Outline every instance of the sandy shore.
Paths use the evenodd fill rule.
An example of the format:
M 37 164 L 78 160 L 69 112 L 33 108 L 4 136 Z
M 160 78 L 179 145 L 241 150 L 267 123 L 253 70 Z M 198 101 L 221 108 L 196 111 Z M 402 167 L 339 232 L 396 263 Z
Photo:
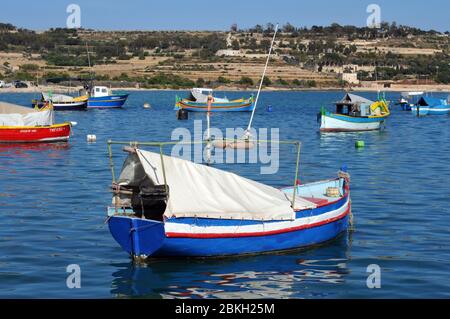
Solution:
M 376 91 L 388 92 L 450 92 L 450 85 L 408 85 L 394 84 L 389 88 L 384 88 L 381 84 L 378 88 L 375 84 L 369 87 L 364 86 L 351 88 L 350 91 L 361 92 L 378 92 Z M 48 92 L 66 94 L 70 92 L 75 93 L 83 87 L 73 87 L 71 88 L 63 86 L 40 86 L 34 87 L 22 88 L 0 88 L 0 93 L 35 93 Z M 298 88 L 265 87 L 264 91 L 339 91 L 350 90 L 337 87 Z M 130 87 L 115 88 L 111 88 L 116 91 L 171 91 L 175 89 L 153 89 Z M 256 88 L 245 88 L 221 86 L 214 89 L 217 91 L 247 91 L 252 92 L 256 91 Z M 185 91 L 189 89 L 180 89 L 180 91 Z

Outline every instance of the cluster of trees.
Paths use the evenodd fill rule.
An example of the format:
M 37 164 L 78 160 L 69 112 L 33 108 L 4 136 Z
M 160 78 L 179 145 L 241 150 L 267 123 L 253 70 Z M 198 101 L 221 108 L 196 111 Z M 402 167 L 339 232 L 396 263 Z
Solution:
M 354 39 L 358 38 L 363 39 L 385 37 L 387 36 L 401 38 L 411 35 L 417 36 L 422 35 L 436 35 L 440 33 L 434 30 L 425 31 L 418 28 L 401 25 L 399 27 L 396 22 L 389 23 L 385 22 L 380 23 L 380 28 L 359 27 L 348 25 L 343 26 L 337 23 L 334 23 L 329 26 L 317 26 L 315 25 L 309 28 L 307 27 L 296 27 L 288 22 L 281 27 L 280 31 L 293 37 L 308 37 L 308 38 L 319 35 L 342 37 L 348 37 Z M 273 23 L 268 23 L 264 26 L 259 24 L 251 28 L 240 30 L 238 32 L 244 32 L 265 34 L 269 34 L 273 33 L 275 27 Z M 238 26 L 232 24 L 231 31 L 237 32 L 237 27 Z

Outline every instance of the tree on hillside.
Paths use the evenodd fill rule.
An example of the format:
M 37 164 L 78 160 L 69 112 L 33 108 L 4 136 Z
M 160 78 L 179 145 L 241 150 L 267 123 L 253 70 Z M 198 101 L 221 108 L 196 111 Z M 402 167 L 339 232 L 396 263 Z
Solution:
M 286 33 L 292 33 L 296 31 L 296 29 L 293 25 L 288 22 L 282 27 L 282 31 Z

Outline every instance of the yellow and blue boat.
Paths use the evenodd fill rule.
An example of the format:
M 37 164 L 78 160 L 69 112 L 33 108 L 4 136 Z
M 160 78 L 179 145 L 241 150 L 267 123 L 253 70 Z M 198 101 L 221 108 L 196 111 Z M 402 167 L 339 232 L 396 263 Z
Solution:
M 353 94 L 346 94 L 342 100 L 336 103 L 336 112 L 330 112 L 323 109 L 319 115 L 320 125 L 320 132 L 349 132 L 368 131 L 379 130 L 386 119 L 390 114 L 388 103 L 385 99 L 380 99 L 377 101 L 372 101 Z
M 191 91 L 190 97 L 186 99 L 182 99 L 177 96 L 176 101 L 175 110 L 183 109 L 192 112 L 208 112 L 208 96 L 213 96 L 213 90 L 204 88 L 193 88 Z M 253 96 L 249 97 L 251 98 L 245 99 L 230 100 L 226 98 L 221 98 L 213 97 L 213 102 L 211 106 L 211 112 L 252 112 L 255 106 Z

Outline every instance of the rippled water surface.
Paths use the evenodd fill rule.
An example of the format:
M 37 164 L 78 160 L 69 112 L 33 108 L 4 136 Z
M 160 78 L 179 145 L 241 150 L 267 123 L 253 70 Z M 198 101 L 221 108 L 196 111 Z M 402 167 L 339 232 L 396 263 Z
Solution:
M 352 198 L 354 218 L 354 231 L 320 247 L 286 254 L 226 259 L 153 261 L 145 265 L 134 265 L 112 238 L 105 223 L 105 209 L 111 198 L 108 188 L 111 180 L 106 145 L 107 139 L 160 141 L 170 139 L 172 130 L 181 126 L 193 131 L 193 120 L 205 118 L 202 114 L 193 115 L 185 122 L 176 121 L 173 109 L 176 92 L 132 92 L 124 110 L 118 110 L 57 113 L 57 120 L 78 121 L 70 144 L 11 146 L 0 144 L 0 297 L 26 297 L 64 298 L 91 297 L 209 298 L 341 298 L 450 297 L 450 143 L 449 116 L 417 118 L 395 107 L 384 131 L 371 133 L 319 135 L 315 116 L 322 106 L 327 106 L 342 96 L 342 92 L 283 92 L 263 93 L 255 120 L 254 127 L 280 128 L 281 139 L 297 139 L 302 141 L 301 177 L 304 182 L 334 177 L 341 164 L 347 164 L 352 177 Z M 287 147 L 282 151 L 279 174 L 272 176 L 260 176 L 253 165 L 233 165 L 228 169 L 277 187 L 292 183 L 294 151 Z M 223 113 L 212 116 L 213 125 L 222 128 L 247 126 L 249 114 Z M 68 289 L 66 285 L 66 266 L 77 263 L 81 268 L 81 289 Z M 381 289 L 373 290 L 366 288 L 367 268 L 371 263 L 381 266 Z M 0 100 L 26 105 L 36 96 L 32 94 L 3 94 Z M 92 144 L 86 142 L 86 134 L 97 134 L 97 142 Z M 357 150 L 354 146 L 355 140 L 365 140 L 366 148 Z M 116 165 L 120 166 L 123 156 L 117 148 Z M 228 97 L 241 97 L 243 93 L 227 93 Z M 145 102 L 151 103 L 152 110 L 142 108 Z M 399 95 L 391 94 L 387 99 L 396 100 Z M 374 99 L 376 94 L 368 93 L 362 95 Z M 265 111 L 270 104 L 274 112 Z

